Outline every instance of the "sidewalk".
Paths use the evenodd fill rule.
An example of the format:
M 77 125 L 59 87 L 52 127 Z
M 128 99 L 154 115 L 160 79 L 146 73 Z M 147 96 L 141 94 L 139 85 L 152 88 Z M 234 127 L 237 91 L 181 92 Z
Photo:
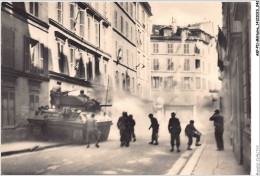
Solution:
M 66 142 L 48 141 L 37 141 L 33 140 L 29 141 L 23 141 L 13 142 L 1 144 L 1 154 L 2 158 L 4 156 L 21 153 L 37 151 L 42 150 L 49 148 L 57 147 L 67 145 L 71 143 L 72 142 Z
M 224 142 L 225 150 L 223 151 L 217 151 L 216 148 L 216 144 L 215 140 L 214 133 L 210 133 L 212 134 L 207 135 L 207 141 L 200 147 L 202 148 L 197 148 L 193 155 L 192 156 L 186 164 L 180 174 L 181 175 L 248 175 L 242 165 L 239 165 L 236 160 L 235 157 L 234 153 L 227 134 L 224 135 Z

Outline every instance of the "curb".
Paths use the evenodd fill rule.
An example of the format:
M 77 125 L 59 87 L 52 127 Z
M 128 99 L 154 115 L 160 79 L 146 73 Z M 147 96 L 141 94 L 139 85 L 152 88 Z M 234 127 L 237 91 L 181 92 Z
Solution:
M 180 175 L 192 175 L 192 173 L 194 170 L 202 153 L 206 145 L 207 141 L 205 141 L 205 142 L 200 148 L 196 148 L 196 150 L 189 159 L 186 163 L 183 168 L 179 174 Z
M 71 144 L 73 143 L 64 143 L 62 144 L 58 144 L 46 146 L 40 147 L 42 146 L 37 145 L 31 148 L 24 149 L 11 151 L 3 152 L 1 154 L 2 157 L 11 155 L 16 154 L 31 152 L 34 152 L 43 150 L 51 148 L 60 147 Z

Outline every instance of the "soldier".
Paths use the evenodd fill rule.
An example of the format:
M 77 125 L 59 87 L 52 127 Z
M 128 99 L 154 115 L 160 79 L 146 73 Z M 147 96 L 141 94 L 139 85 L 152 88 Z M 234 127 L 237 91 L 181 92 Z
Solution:
M 151 126 L 150 124 L 149 131 L 151 127 L 153 129 L 152 132 L 152 138 L 150 143 L 148 144 L 152 144 L 156 145 L 160 144 L 158 142 L 158 137 L 159 125 L 157 120 L 154 116 L 153 118 L 153 114 L 149 114 L 148 117 L 149 117 L 151 121 Z M 155 144 L 154 142 L 155 140 Z
M 95 145 L 98 149 L 99 147 L 99 145 L 98 145 L 101 133 L 98 129 L 97 127 L 96 120 L 93 118 L 95 118 L 95 114 L 91 114 L 91 118 L 87 117 L 86 120 L 85 124 L 86 132 L 86 140 L 87 148 L 91 147 L 90 146 L 90 141 L 92 136 L 94 136 L 96 139 L 96 143 Z
M 127 141 L 130 139 L 126 139 L 129 137 L 127 133 L 128 131 L 128 129 L 126 129 L 127 123 L 127 112 L 123 112 L 121 117 L 119 117 L 117 124 L 117 126 L 120 131 L 120 139 L 121 145 L 119 146 L 123 147 L 125 144 L 127 148 L 129 146 L 129 142 Z
M 130 126 L 130 141 L 133 137 L 133 142 L 137 141 L 136 140 L 136 137 L 134 132 L 134 128 L 135 124 L 136 124 L 134 118 L 133 120 L 133 115 L 130 114 L 129 116 Z
M 168 128 L 169 132 L 171 135 L 171 150 L 169 151 L 173 152 L 174 150 L 175 141 L 176 141 L 177 151 L 178 152 L 180 152 L 179 145 L 180 147 L 180 136 L 179 136 L 181 132 L 181 128 L 180 124 L 179 119 L 174 116 L 176 115 L 173 111 L 171 114 L 171 118 L 169 119 Z
M 191 150 L 193 149 L 189 147 L 192 145 L 192 138 L 195 137 L 196 139 L 196 146 L 200 146 L 202 144 L 199 144 L 200 140 L 201 133 L 194 127 L 194 120 L 190 120 L 190 124 L 187 125 L 185 129 L 185 133 L 189 140 L 188 141 L 188 146 L 187 150 Z
M 54 105 L 56 107 L 58 104 L 59 103 L 57 97 L 61 95 L 61 82 L 59 81 L 57 81 L 57 85 L 54 86 L 50 92 L 50 96 L 51 100 L 50 99 L 51 107 L 52 109 Z
M 82 97 L 83 97 L 85 101 L 89 100 L 89 98 L 84 92 L 84 90 L 81 90 L 79 95 L 77 96 Z
M 211 116 L 209 120 L 212 121 L 214 121 L 215 131 L 215 137 L 217 145 L 217 150 L 221 151 L 219 150 L 224 150 L 223 136 L 224 128 L 223 116 L 220 115 L 220 111 L 219 110 L 215 110 L 215 113 Z

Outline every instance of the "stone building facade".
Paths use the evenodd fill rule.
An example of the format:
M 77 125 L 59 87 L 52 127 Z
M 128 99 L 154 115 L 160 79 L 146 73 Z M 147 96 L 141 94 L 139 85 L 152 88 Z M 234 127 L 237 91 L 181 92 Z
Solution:
M 48 105 L 48 85 L 49 81 L 48 72 L 48 55 L 49 51 L 48 40 L 48 30 L 49 32 L 48 15 L 46 12 L 48 9 L 48 4 L 43 2 L 3 2 L 1 8 L 1 34 L 2 38 L 1 63 L 1 75 L 2 79 L 1 86 L 2 97 L 1 102 L 2 106 L 1 115 L 2 122 L 1 131 L 2 142 L 26 138 L 29 134 L 27 118 L 33 117 L 38 107 Z
M 177 112 L 179 118 L 185 123 L 192 119 L 197 117 L 196 114 L 197 106 L 206 102 L 210 104 L 215 97 L 212 92 L 219 88 L 218 79 L 218 72 L 216 67 L 217 63 L 217 55 L 215 42 L 215 38 L 198 27 L 195 27 L 191 25 L 183 28 L 178 27 L 174 20 L 171 25 L 153 25 L 151 40 L 151 49 L 152 69 L 151 73 L 152 85 L 152 95 L 154 102 L 154 107 L 158 117 L 161 121 L 161 123 L 167 123 L 171 112 Z
M 222 94 L 223 100 L 223 108 L 222 110 L 225 116 L 230 122 L 229 127 L 231 134 L 230 138 L 232 143 L 234 152 L 236 156 L 238 163 L 243 164 L 250 174 L 251 152 L 251 90 L 250 92 L 251 86 L 251 41 L 250 37 L 251 25 L 251 11 L 249 2 L 222 2 L 223 28 L 219 35 L 219 42 L 220 44 L 218 48 L 219 55 L 219 59 L 223 64 L 223 70 L 221 73 L 221 78 L 223 82 Z M 221 32 L 224 36 L 220 37 Z
M 50 26 L 48 38 L 50 42 L 48 46 L 52 49 L 49 55 L 49 70 L 50 78 L 49 89 L 50 91 L 57 81 L 61 81 L 62 83 L 61 87 L 63 91 L 74 91 L 69 94 L 72 95 L 79 95 L 80 90 L 84 90 L 85 93 L 92 98 L 98 99 L 101 103 L 105 103 L 105 97 L 106 88 L 109 82 L 108 80 L 111 76 L 108 71 L 111 70 L 110 59 L 111 61 L 111 49 L 109 44 L 109 40 L 111 31 L 110 14 L 110 3 L 104 2 L 80 2 L 76 3 L 72 2 L 49 2 L 48 5 L 49 22 Z

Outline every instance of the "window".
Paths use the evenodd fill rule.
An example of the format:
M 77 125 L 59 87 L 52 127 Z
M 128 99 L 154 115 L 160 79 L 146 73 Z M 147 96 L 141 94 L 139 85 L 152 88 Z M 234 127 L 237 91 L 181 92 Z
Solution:
M 200 54 L 200 50 L 196 44 L 195 43 L 194 51 L 196 54 Z
M 206 89 L 206 82 L 205 78 L 202 78 L 202 88 L 205 89 Z
M 61 24 L 63 24 L 63 2 L 57 2 L 58 17 L 58 22 Z
M 103 47 L 105 51 L 107 47 L 107 42 L 106 44 L 107 38 L 107 29 L 104 25 L 103 28 Z
M 133 76 L 132 81 L 132 93 L 135 93 L 135 80 Z
M 201 87 L 201 79 L 198 77 L 196 77 L 196 89 L 200 89 Z
M 173 44 L 168 44 L 168 53 L 173 53 Z
M 99 22 L 95 20 L 95 43 L 99 48 Z
M 133 41 L 133 29 L 131 25 L 131 41 Z
M 159 60 L 158 59 L 154 59 L 153 62 L 154 67 L 152 68 L 155 70 L 159 70 Z
M 126 53 L 126 61 L 127 59 L 126 63 L 128 67 L 129 65 L 129 50 L 127 48 Z
M 14 127 L 15 125 L 15 95 L 14 88 L 12 88 L 4 89 L 6 88 L 2 89 L 2 103 L 1 101 L 2 107 L 2 113 L 1 117 L 2 119 L 1 123 L 3 128 L 7 128 Z
M 137 19 L 139 20 L 139 3 L 137 3 L 137 13 L 136 11 L 137 15 Z
M 117 11 L 114 11 L 114 25 L 116 29 L 118 27 L 117 18 Z
M 164 78 L 164 88 L 169 89 L 169 88 L 173 88 L 174 87 L 173 82 L 173 77 L 171 76 Z
M 191 89 L 191 79 L 193 78 L 188 77 L 184 77 L 184 87 L 182 88 L 187 89 Z
M 167 58 L 168 65 L 167 70 L 173 70 L 174 65 L 172 59 L 170 57 L 168 60 Z
M 88 41 L 91 41 L 91 22 L 92 18 L 89 14 L 87 17 L 87 24 L 88 30 L 87 28 L 88 32 L 88 36 L 86 37 L 88 37 Z
M 107 16 L 107 3 L 105 2 L 103 2 L 103 14 L 106 19 Z
M 121 32 L 123 35 L 124 29 L 123 31 L 124 27 L 124 23 L 122 15 L 121 17 Z
M 74 75 L 74 71 L 75 69 L 74 70 L 75 62 L 75 49 L 74 48 L 70 48 L 70 76 L 74 76 L 73 73 Z
M 200 71 L 200 60 L 199 59 L 195 59 L 195 67 L 197 71 Z
M 125 77 L 123 72 L 122 74 L 122 80 L 121 78 L 122 82 L 122 89 L 125 90 L 126 88 L 126 82 Z
M 160 77 L 152 77 L 152 84 L 153 88 L 158 88 L 162 87 L 162 78 Z
M 116 59 L 115 57 L 116 60 L 118 56 L 118 43 L 119 42 L 115 41 L 115 55 Z
M 76 63 L 75 69 L 76 73 L 76 77 L 75 75 L 76 78 L 85 79 L 85 67 L 83 62 L 84 58 L 83 60 L 83 54 L 81 51 L 79 54 L 79 58 L 77 58 Z
M 9 28 L 4 28 L 6 27 L 2 26 L 2 31 L 1 29 L 2 36 L 1 34 L 2 39 L 2 43 L 1 48 L 2 46 L 1 55 L 2 65 L 11 68 L 15 67 L 14 66 L 14 60 L 15 50 L 14 46 L 15 40 L 15 35 L 14 31 Z M 27 53 L 28 51 L 30 49 L 27 49 Z M 29 45 L 28 43 L 27 45 Z
M 128 26 L 128 22 L 126 20 L 126 36 L 128 39 L 129 35 L 129 33 L 128 35 L 129 31 Z
M 115 78 L 116 83 L 116 87 L 119 88 L 119 83 L 120 85 L 119 80 L 119 75 L 118 71 L 116 71 Z
M 57 45 L 58 51 L 59 67 L 60 73 L 67 74 L 68 74 L 68 65 L 67 60 L 64 54 L 64 46 L 62 42 L 57 42 L 58 47 Z
M 39 13 L 38 11 L 39 9 L 39 3 L 37 2 L 30 2 L 30 13 L 35 16 L 38 17 Z
M 133 5 L 130 1 L 130 16 L 133 17 Z
M 70 29 L 73 31 L 75 31 L 75 4 L 74 3 L 70 3 Z
M 25 71 L 29 71 L 30 73 L 39 74 L 44 74 L 44 63 L 46 55 L 47 57 L 47 52 L 45 55 L 45 49 L 44 45 L 35 40 L 25 37 L 24 40 L 24 59 Z
M 159 48 L 158 43 L 154 43 L 153 46 L 153 53 L 159 53 Z
M 189 54 L 189 44 L 184 44 L 184 54 Z
M 84 10 L 80 10 L 80 36 L 83 37 L 85 36 L 84 31 L 85 33 L 85 11 Z
M 189 59 L 185 59 L 184 62 L 184 69 L 185 71 L 189 71 L 190 69 L 190 61 L 189 63 L 190 60 Z
M 35 115 L 35 111 L 37 111 L 39 107 L 39 92 L 35 91 L 30 91 L 29 96 L 29 103 L 30 113 L 30 117 L 34 117 Z
M 125 3 L 126 7 L 126 11 L 128 12 L 128 2 Z

